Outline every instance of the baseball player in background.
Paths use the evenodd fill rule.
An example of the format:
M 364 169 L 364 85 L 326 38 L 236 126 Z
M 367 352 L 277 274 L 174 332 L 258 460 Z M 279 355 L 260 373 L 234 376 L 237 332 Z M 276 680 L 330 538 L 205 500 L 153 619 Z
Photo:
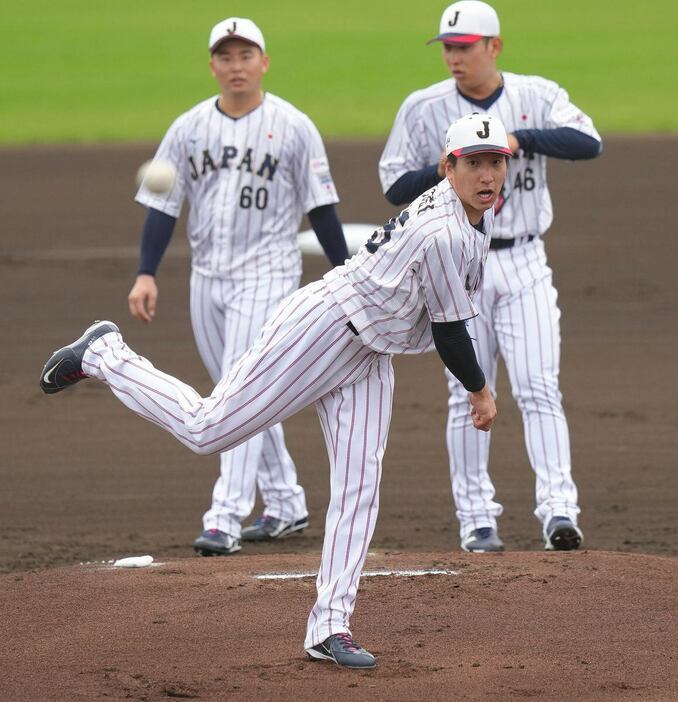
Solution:
M 493 398 L 479 365 L 465 323 L 478 313 L 471 298 L 480 284 L 493 228 L 493 206 L 503 186 L 510 150 L 505 130 L 498 117 L 475 114 L 455 121 L 447 132 L 445 178 L 376 232 L 354 257 L 283 301 L 249 350 L 219 382 L 209 397 L 202 398 L 193 388 L 161 372 L 127 346 L 113 322 L 99 322 L 90 327 L 80 339 L 54 353 L 43 368 L 40 383 L 45 393 L 55 393 L 89 375 L 104 381 L 127 407 L 173 434 L 180 441 L 199 454 L 230 450 L 314 402 L 319 416 L 329 454 L 331 491 L 315 602 L 308 621 L 305 649 L 311 657 L 355 668 L 373 668 L 375 657 L 354 641 L 349 627 L 360 576 L 377 518 L 381 466 L 390 424 L 393 387 L 392 353 L 421 353 L 436 347 L 447 368 L 469 392 L 471 424 L 487 432 L 497 415 Z M 253 468 L 238 463 L 238 472 Z
M 251 345 L 276 305 L 300 285 L 301 259 L 297 236 L 302 213 L 307 213 L 312 226 L 332 265 L 341 264 L 349 255 L 334 205 L 338 200 L 321 137 L 309 118 L 280 97 L 262 91 L 262 80 L 270 65 L 262 33 L 252 20 L 232 16 L 214 26 L 209 36 L 210 66 L 221 93 L 198 104 L 171 124 L 154 157 L 172 162 L 179 174 L 173 190 L 160 196 L 142 186 L 135 199 L 148 208 L 142 239 L 138 276 L 128 298 L 131 315 L 145 323 L 152 322 L 159 294 L 154 277 L 186 198 L 190 204 L 187 231 L 192 251 L 190 308 L 193 330 L 200 355 L 215 384 Z M 253 511 L 257 483 L 265 506 L 263 515 L 242 532 L 242 540 L 265 540 L 288 535 L 307 527 L 308 517 L 304 491 L 297 481 L 295 466 L 285 446 L 282 425 L 276 424 L 220 457 L 220 475 L 214 487 L 211 507 L 203 516 L 203 531 L 193 545 L 200 555 L 228 555 L 241 549 L 241 522 Z
M 442 14 L 439 34 L 428 43 L 441 42 L 443 59 L 452 77 L 411 94 L 401 106 L 379 164 L 380 179 L 387 199 L 395 205 L 412 201 L 439 179 L 444 164 L 440 159 L 446 124 L 471 110 L 486 112 L 500 118 L 506 126 L 513 155 L 503 189 L 495 205 L 496 221 L 483 283 L 476 299 L 480 315 L 468 324 L 479 361 L 494 394 L 499 353 L 505 359 L 514 397 L 522 413 L 528 457 L 536 476 L 536 516 L 541 522 L 546 549 L 578 549 L 584 537 L 576 522 L 579 510 L 576 486 L 572 478 L 568 429 L 559 391 L 560 313 L 542 238 L 552 222 L 552 207 L 546 180 L 547 156 L 573 160 L 594 158 L 602 151 L 601 140 L 589 117 L 571 103 L 565 90 L 546 78 L 497 71 L 496 61 L 502 49 L 498 16 L 492 6 L 476 0 L 463 0 L 450 5 Z M 447 438 L 452 486 L 460 526 L 461 546 L 465 551 L 498 551 L 504 548 L 497 531 L 497 517 L 502 513 L 488 471 L 490 435 L 473 432 L 468 416 L 468 400 L 457 380 L 448 374 L 450 393 Z

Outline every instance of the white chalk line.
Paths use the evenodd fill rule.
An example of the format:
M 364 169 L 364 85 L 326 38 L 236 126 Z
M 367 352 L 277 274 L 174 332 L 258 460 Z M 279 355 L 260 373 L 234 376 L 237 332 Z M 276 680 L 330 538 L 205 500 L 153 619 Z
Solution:
M 386 576 L 397 577 L 404 577 L 432 575 L 440 575 L 455 576 L 459 573 L 453 570 L 441 569 L 424 569 L 420 570 L 380 570 L 364 571 L 360 577 L 382 577 Z M 255 578 L 261 580 L 281 580 L 294 579 L 313 578 L 317 577 L 317 572 L 307 572 L 303 573 L 267 573 L 255 575 Z

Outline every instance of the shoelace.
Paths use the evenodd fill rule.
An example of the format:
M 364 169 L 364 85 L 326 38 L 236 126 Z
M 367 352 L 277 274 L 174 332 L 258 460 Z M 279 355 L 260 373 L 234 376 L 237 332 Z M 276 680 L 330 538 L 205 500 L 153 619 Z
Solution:
M 356 642 L 352 638 L 349 634 L 345 633 L 341 633 L 336 636 L 341 642 L 342 647 L 346 652 L 355 653 L 360 651 L 362 647 Z

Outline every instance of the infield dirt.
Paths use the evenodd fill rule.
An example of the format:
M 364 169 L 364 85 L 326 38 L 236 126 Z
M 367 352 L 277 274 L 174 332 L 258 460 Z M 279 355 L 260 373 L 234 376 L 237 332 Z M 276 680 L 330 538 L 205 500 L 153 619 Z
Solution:
M 3 448 L 0 469 L 0 587 L 4 632 L 0 660 L 0 690 L 4 699 L 278 699 L 313 699 L 338 692 L 348 699 L 477 699 L 533 696 L 542 699 L 675 699 L 676 612 L 678 456 L 675 365 L 678 345 L 674 165 L 678 160 L 678 138 L 607 139 L 605 155 L 592 163 L 550 163 L 556 217 L 545 240 L 563 312 L 562 390 L 571 431 L 574 473 L 579 487 L 587 552 L 545 555 L 533 509 L 534 482 L 523 444 L 521 422 L 503 372 L 499 384 L 499 420 L 493 435 L 491 469 L 505 513 L 499 524 L 509 554 L 477 558 L 460 554 L 450 494 L 444 436 L 446 389 L 438 356 L 397 358 L 394 416 L 384 466 L 380 515 L 372 547 L 377 562 L 392 567 L 445 565 L 461 572 L 458 577 L 362 580 L 354 621 L 356 638 L 381 657 L 376 673 L 357 675 L 306 662 L 301 652 L 305 619 L 313 600 L 313 580 L 262 584 L 251 579 L 252 572 L 317 568 L 328 489 L 327 458 L 313 408 L 286 422 L 287 441 L 307 492 L 312 524 L 304 534 L 274 545 L 248 546 L 240 556 L 206 561 L 190 555 L 217 471 L 216 458 L 194 456 L 166 434 L 125 410 L 102 385 L 89 381 L 56 397 L 43 397 L 36 380 L 49 351 L 76 337 L 93 318 L 118 321 L 131 347 L 206 393 L 211 386 L 194 346 L 188 315 L 188 256 L 184 236 L 176 236 L 159 274 L 160 299 L 156 321 L 144 328 L 127 316 L 126 296 L 133 279 L 143 210 L 132 203 L 135 169 L 153 152 L 150 147 L 4 149 L 0 152 L 3 223 L 0 284 L 3 343 L 0 396 Z M 395 213 L 381 195 L 375 170 L 381 144 L 343 142 L 329 145 L 343 222 L 381 222 Z M 126 574 L 77 564 L 147 552 L 167 565 Z M 322 258 L 307 257 L 304 281 L 315 279 L 328 268 Z

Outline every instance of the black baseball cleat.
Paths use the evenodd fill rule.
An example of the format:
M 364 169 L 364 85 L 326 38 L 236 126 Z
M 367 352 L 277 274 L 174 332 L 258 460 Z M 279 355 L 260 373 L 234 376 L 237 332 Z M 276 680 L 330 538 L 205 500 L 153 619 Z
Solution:
M 45 365 L 40 378 L 40 388 L 47 394 L 57 393 L 69 386 L 74 384 L 87 377 L 82 368 L 82 363 L 84 352 L 95 340 L 108 333 L 119 332 L 119 328 L 113 323 L 108 321 L 97 321 L 87 328 L 83 335 L 72 343 L 54 352 Z
M 304 528 L 308 527 L 308 515 L 295 521 L 287 521 L 279 519 L 267 515 L 262 515 L 255 520 L 253 524 L 247 527 L 242 530 L 242 541 L 254 542 L 269 541 L 286 537 L 296 533 L 301 533 Z
M 241 541 L 230 535 L 215 528 L 204 530 L 202 533 L 193 543 L 193 547 L 197 554 L 206 557 L 231 555 L 241 550 Z
M 347 633 L 341 633 L 330 636 L 323 642 L 305 650 L 312 660 L 326 660 L 333 661 L 339 666 L 352 669 L 368 669 L 376 667 L 376 659 L 372 654 L 363 648 Z
M 554 516 L 550 520 L 547 526 L 545 536 L 545 550 L 575 550 L 579 548 L 583 541 L 583 532 L 574 524 L 570 518 L 562 516 Z

